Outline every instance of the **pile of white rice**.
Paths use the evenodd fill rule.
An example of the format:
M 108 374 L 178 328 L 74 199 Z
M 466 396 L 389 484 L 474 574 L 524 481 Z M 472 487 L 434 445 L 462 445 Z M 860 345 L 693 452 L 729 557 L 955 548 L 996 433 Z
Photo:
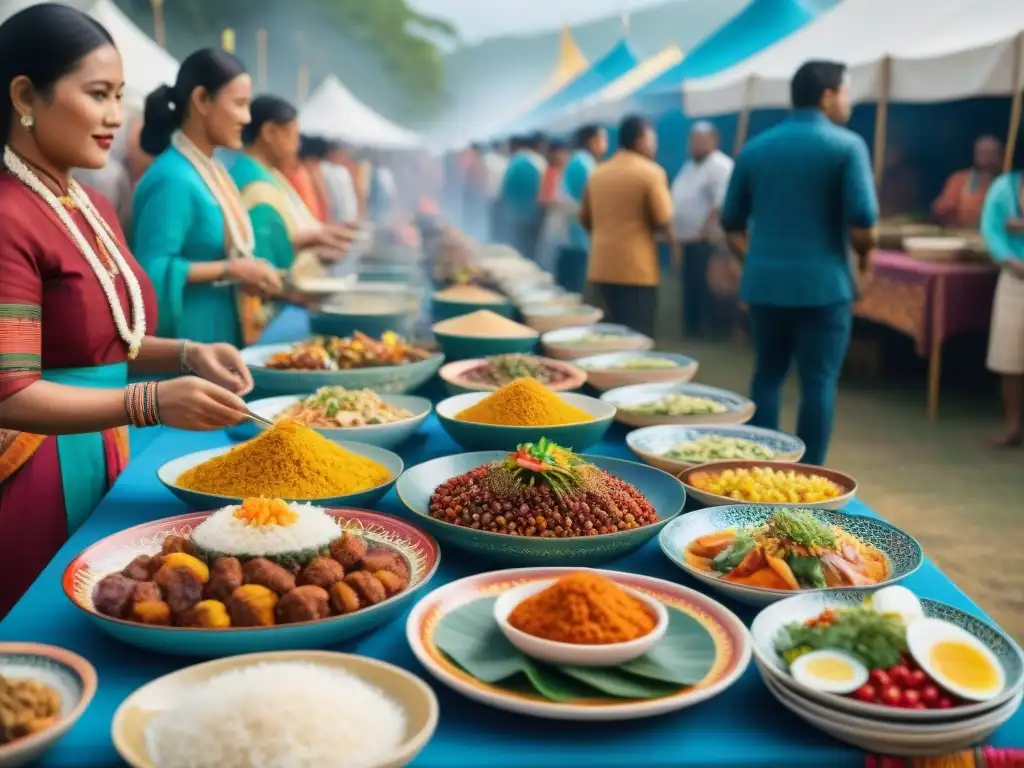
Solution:
M 340 669 L 303 662 L 278 662 L 237 669 L 218 676 L 184 692 L 171 708 L 152 718 L 146 732 L 149 751 L 157 768 L 371 768 L 384 762 L 405 739 L 406 717 L 401 706 L 375 687 Z
M 340 529 L 334 518 L 325 513 L 324 508 L 306 504 L 291 503 L 290 507 L 297 513 L 298 519 L 290 525 L 275 525 L 253 526 L 234 516 L 237 506 L 226 507 L 215 512 L 192 531 L 191 537 L 194 544 L 205 550 L 226 553 L 242 553 L 254 556 L 286 554 L 314 548 L 324 548 L 340 536 Z

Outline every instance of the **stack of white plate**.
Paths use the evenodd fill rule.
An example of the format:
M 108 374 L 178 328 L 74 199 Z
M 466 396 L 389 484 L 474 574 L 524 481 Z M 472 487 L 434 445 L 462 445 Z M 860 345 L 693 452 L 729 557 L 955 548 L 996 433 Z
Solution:
M 775 650 L 773 642 L 785 625 L 813 618 L 828 608 L 858 606 L 869 593 L 861 591 L 824 591 L 798 595 L 772 604 L 760 613 L 751 626 L 755 662 L 763 680 L 777 702 L 814 727 L 840 740 L 872 753 L 908 756 L 926 756 L 952 753 L 982 742 L 1016 712 L 1024 696 L 1024 655 L 1018 645 L 998 628 L 953 606 L 925 599 L 921 603 L 926 617 L 942 619 L 971 634 L 994 654 L 1005 672 L 1005 684 L 1000 694 L 983 702 L 968 703 L 948 709 L 911 710 L 861 702 L 852 698 L 818 691 L 799 683 L 789 674 L 786 663 Z

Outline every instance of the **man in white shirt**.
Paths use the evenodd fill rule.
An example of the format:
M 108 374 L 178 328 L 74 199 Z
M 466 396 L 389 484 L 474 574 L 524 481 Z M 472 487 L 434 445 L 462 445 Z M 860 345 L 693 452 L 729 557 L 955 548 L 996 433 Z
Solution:
M 684 250 L 683 273 L 683 297 L 684 329 L 687 336 L 699 336 L 708 331 L 714 307 L 707 279 L 708 264 L 718 243 L 722 242 L 718 219 L 735 162 L 718 148 L 719 140 L 717 131 L 712 124 L 701 120 L 692 126 L 689 137 L 689 158 L 674 180 L 671 191 L 675 214 L 675 233 Z
M 326 157 L 321 166 L 331 208 L 332 220 L 338 222 L 353 222 L 359 220 L 358 199 L 354 182 L 351 173 L 345 165 L 346 149 L 342 143 L 332 140 L 326 140 Z

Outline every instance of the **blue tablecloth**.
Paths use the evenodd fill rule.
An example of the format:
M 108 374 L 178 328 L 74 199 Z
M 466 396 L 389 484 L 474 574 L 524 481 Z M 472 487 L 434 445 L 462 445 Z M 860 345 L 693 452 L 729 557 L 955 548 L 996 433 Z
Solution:
M 413 765 L 428 768 L 456 768 L 463 766 L 552 767 L 569 765 L 604 766 L 863 766 L 863 754 L 811 728 L 772 700 L 752 666 L 726 694 L 698 706 L 659 718 L 615 724 L 558 722 L 526 718 L 476 704 L 436 684 L 442 717 L 436 735 Z M 136 458 L 91 518 L 75 534 L 0 626 L 1 641 L 36 641 L 64 646 L 88 658 L 99 671 L 99 692 L 83 718 L 42 762 L 47 766 L 105 766 L 118 764 L 110 737 L 110 724 L 116 707 L 138 686 L 190 663 L 185 659 L 150 654 L 112 640 L 63 597 L 60 581 L 63 569 L 82 549 L 104 537 L 134 524 L 184 513 L 187 508 L 156 480 L 157 467 L 184 454 L 225 444 L 229 439 L 222 433 L 195 434 L 166 429 Z M 337 648 L 393 662 L 434 682 L 413 657 L 404 637 L 404 616 L 372 634 Z M 917 593 L 979 614 L 983 613 L 929 561 L 905 583 Z M 605 567 L 674 580 L 699 589 L 700 585 L 667 562 L 654 541 L 639 552 Z M 421 433 L 401 450 L 408 467 L 441 455 L 460 452 L 432 416 Z M 486 564 L 447 550 L 430 588 L 488 568 Z M 286 313 L 268 333 L 267 342 L 302 336 L 307 327 L 298 313 Z M 992 744 L 1003 747 L 1024 745 L 1024 709 L 993 736 Z M 621 430 L 616 428 L 589 452 L 630 459 Z M 377 507 L 383 512 L 405 514 L 392 492 Z M 757 611 L 725 601 L 745 622 L 750 623 Z M 873 516 L 873 512 L 856 500 L 846 511 Z

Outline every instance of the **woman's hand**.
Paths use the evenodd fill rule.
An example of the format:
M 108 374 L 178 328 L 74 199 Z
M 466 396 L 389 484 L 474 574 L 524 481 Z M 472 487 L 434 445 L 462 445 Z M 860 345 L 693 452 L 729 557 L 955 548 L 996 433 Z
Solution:
M 246 405 L 238 396 L 218 385 L 195 376 L 187 376 L 157 383 L 157 399 L 161 424 L 175 428 L 196 431 L 210 431 L 240 424 L 246 417 Z
M 202 344 L 186 343 L 183 360 L 188 369 L 199 376 L 222 387 L 239 396 L 248 395 L 254 386 L 251 374 L 238 349 L 227 343 Z
M 241 287 L 248 292 L 265 298 L 278 295 L 283 290 L 283 280 L 277 270 L 268 262 L 262 259 L 252 258 L 241 258 L 231 260 L 228 267 L 228 274 L 240 283 Z

